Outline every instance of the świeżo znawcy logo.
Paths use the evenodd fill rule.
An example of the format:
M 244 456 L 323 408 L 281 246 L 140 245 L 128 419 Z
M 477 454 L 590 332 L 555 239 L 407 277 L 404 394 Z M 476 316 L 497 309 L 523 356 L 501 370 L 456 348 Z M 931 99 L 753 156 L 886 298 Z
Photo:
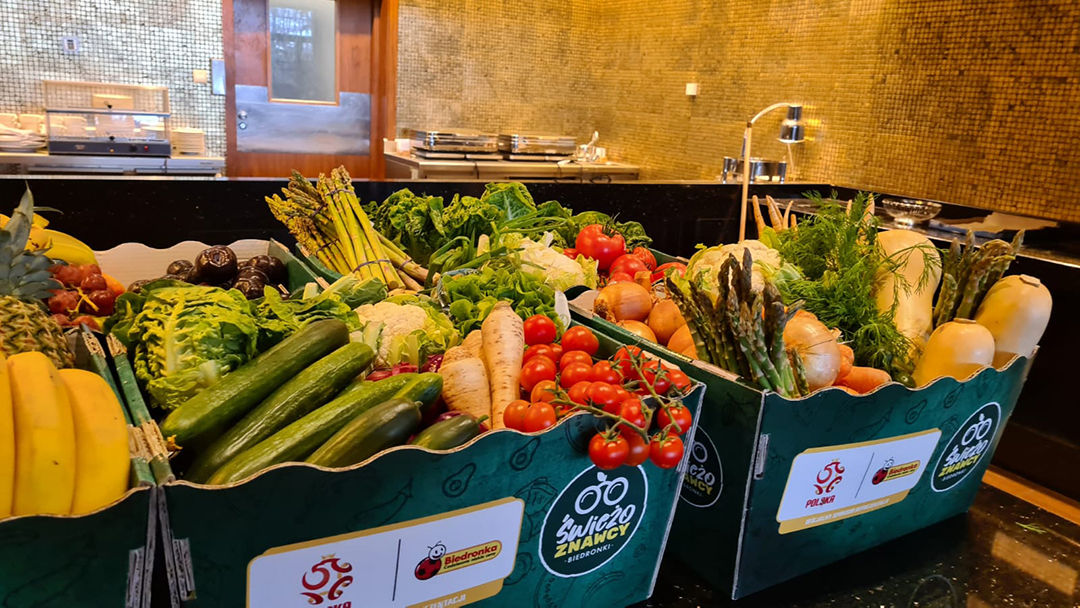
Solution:
M 317 563 L 304 573 L 301 579 L 301 584 L 304 590 L 300 594 L 307 599 L 309 605 L 318 606 L 326 606 L 326 608 L 351 608 L 351 602 L 346 601 L 339 604 L 332 603 L 341 597 L 347 587 L 352 584 L 353 578 L 350 573 L 353 569 L 352 565 L 331 554 L 322 557 L 322 561 Z
M 716 503 L 723 489 L 723 473 L 721 463 L 714 444 L 703 429 L 699 427 L 690 451 L 689 464 L 680 493 L 681 499 L 691 505 L 700 508 L 708 507 Z
M 991 402 L 986 404 L 968 418 L 963 425 L 959 428 L 940 455 L 931 478 L 931 488 L 937 492 L 943 492 L 960 483 L 979 463 L 984 455 L 988 452 L 1001 416 L 999 403 Z
M 598 568 L 612 559 L 628 544 L 644 515 L 647 498 L 647 479 L 641 467 L 624 467 L 609 471 L 602 471 L 595 467 L 588 468 L 572 480 L 555 500 L 547 513 L 540 533 L 539 550 L 542 562 L 548 571 L 559 577 L 573 577 L 583 575 Z
M 414 571 L 415 577 L 419 580 L 427 580 L 436 575 L 454 571 L 472 565 L 492 560 L 500 554 L 502 546 L 501 542 L 497 540 L 491 541 L 460 550 L 448 552 L 446 546 L 440 542 L 428 547 L 428 553 L 417 565 Z

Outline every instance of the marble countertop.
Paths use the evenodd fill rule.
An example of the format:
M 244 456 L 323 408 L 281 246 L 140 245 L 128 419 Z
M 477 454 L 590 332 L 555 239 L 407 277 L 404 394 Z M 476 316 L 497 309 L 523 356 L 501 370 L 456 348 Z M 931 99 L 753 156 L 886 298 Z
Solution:
M 703 608 L 721 606 L 740 608 L 832 608 L 863 607 L 1008 608 L 1017 607 L 1060 608 L 1080 606 L 1080 527 L 985 483 L 969 512 L 734 602 L 724 591 L 711 588 L 671 558 L 664 562 L 653 598 L 632 608 Z

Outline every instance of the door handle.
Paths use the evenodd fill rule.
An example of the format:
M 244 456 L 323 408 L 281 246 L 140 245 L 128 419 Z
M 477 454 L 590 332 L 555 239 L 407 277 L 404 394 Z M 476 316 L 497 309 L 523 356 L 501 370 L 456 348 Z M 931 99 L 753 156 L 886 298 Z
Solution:
M 240 120 L 246 120 L 248 116 L 248 112 L 245 110 L 240 110 L 237 115 Z

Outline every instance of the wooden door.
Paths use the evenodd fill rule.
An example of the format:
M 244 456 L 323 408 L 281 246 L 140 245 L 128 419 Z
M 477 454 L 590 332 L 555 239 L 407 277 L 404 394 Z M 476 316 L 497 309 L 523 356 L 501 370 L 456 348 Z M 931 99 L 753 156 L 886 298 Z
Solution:
M 394 136 L 396 74 L 397 0 L 223 0 L 223 34 L 226 71 L 226 174 L 231 177 L 287 177 L 294 168 L 309 177 L 343 164 L 355 178 L 380 178 L 385 174 L 381 139 Z

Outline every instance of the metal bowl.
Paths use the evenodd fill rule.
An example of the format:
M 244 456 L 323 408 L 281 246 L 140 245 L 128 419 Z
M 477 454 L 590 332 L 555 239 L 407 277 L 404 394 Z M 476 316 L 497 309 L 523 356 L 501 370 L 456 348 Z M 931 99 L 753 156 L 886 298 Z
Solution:
M 911 199 L 885 199 L 882 203 L 883 208 L 894 220 L 897 225 L 909 227 L 928 220 L 938 215 L 941 210 L 941 204 L 934 202 Z

